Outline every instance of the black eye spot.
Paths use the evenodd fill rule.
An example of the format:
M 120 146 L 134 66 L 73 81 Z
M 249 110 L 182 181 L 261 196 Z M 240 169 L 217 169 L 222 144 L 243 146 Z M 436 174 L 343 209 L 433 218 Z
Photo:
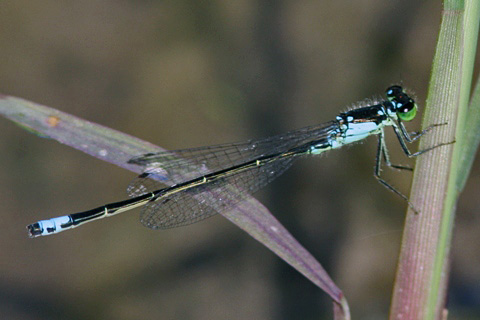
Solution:
M 390 87 L 386 90 L 386 93 L 388 97 L 397 97 L 403 92 L 403 88 L 399 86 L 395 85 Z

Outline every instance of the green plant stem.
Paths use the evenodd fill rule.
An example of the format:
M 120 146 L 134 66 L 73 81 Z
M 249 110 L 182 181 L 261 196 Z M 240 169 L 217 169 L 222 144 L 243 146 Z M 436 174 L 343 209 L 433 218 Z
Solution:
M 420 149 L 456 140 L 455 144 L 440 147 L 420 157 L 417 162 L 410 199 L 420 213 L 415 215 L 410 209 L 407 215 L 392 302 L 390 319 L 441 319 L 445 313 L 445 301 L 448 278 L 450 246 L 452 235 L 455 207 L 458 195 L 458 176 L 462 169 L 460 165 L 465 138 L 464 124 L 467 118 L 467 103 L 471 85 L 471 80 L 476 40 L 478 36 L 478 1 L 445 1 L 441 27 L 434 61 L 424 119 L 424 128 L 431 124 L 448 123 L 425 136 L 420 143 Z

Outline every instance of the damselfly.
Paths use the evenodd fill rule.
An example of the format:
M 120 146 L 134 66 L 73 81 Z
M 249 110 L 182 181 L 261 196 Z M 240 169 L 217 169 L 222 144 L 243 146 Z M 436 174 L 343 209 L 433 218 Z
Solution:
M 146 154 L 130 159 L 129 163 L 143 166 L 144 171 L 127 189 L 131 199 L 106 205 L 87 211 L 40 221 L 27 226 L 30 237 L 34 237 L 53 234 L 76 227 L 90 221 L 110 216 L 142 206 L 141 221 L 145 226 L 154 229 L 163 229 L 187 225 L 228 210 L 247 198 L 252 193 L 265 186 L 285 171 L 300 156 L 320 154 L 364 139 L 372 135 L 378 135 L 378 144 L 374 175 L 380 183 L 403 198 L 414 209 L 408 198 L 382 179 L 380 173 L 382 156 L 388 166 L 400 169 L 411 169 L 407 167 L 393 165 L 390 161 L 384 137 L 384 128 L 388 126 L 392 127 L 405 154 L 410 158 L 419 155 L 443 144 L 414 153 L 410 152 L 406 144 L 414 141 L 429 130 L 432 126 L 418 133 L 409 134 L 405 128 L 403 122 L 412 120 L 416 116 L 417 106 L 412 98 L 399 86 L 390 86 L 386 92 L 387 100 L 375 102 L 340 114 L 332 121 L 260 140 L 251 140 L 246 142 Z

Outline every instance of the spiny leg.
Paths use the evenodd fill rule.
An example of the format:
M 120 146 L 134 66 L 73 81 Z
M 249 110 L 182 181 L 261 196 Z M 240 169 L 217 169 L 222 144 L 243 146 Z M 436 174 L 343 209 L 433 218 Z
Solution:
M 391 167 L 396 169 L 403 170 L 413 171 L 413 168 L 407 166 L 399 165 L 395 165 L 391 163 L 387 147 L 386 146 L 385 139 L 381 139 L 382 147 L 382 151 L 383 157 L 387 166 Z
M 399 122 L 399 125 L 394 124 L 393 127 L 395 133 L 398 139 L 402 149 L 408 157 L 415 157 L 430 151 L 436 148 L 454 143 L 455 141 L 445 143 L 441 143 L 431 147 L 418 151 L 414 153 L 411 153 L 406 144 L 406 142 L 412 142 L 417 139 L 418 135 L 412 139 L 408 134 L 402 122 Z M 424 134 L 434 127 L 439 126 L 444 124 L 440 124 L 438 125 L 434 125 L 429 127 L 421 132 L 420 136 Z
M 384 152 L 385 146 L 383 131 L 378 134 L 378 144 L 376 156 L 376 161 L 374 171 L 374 176 L 382 185 L 402 198 L 406 201 L 411 209 L 418 215 L 418 212 L 413 205 L 409 200 L 407 196 L 406 196 L 391 185 L 387 182 L 381 177 L 381 161 L 382 153 L 384 156 L 389 153 Z
M 440 126 L 447 125 L 447 123 L 435 124 L 431 125 L 419 132 L 418 131 L 414 132 L 408 133 L 401 120 L 398 121 L 401 132 L 406 141 L 410 143 L 415 141 L 434 128 Z
M 411 170 L 411 168 L 402 166 L 392 165 L 390 161 L 384 138 L 383 130 L 378 136 L 378 143 L 375 168 L 374 173 L 375 178 L 384 186 L 391 191 L 395 193 L 405 200 L 413 211 L 417 214 L 419 213 L 406 196 L 397 190 L 382 178 L 381 177 L 381 157 L 383 156 L 387 165 L 398 169 Z M 455 141 L 440 144 L 412 153 L 408 148 L 406 142 L 413 142 L 435 127 L 447 124 L 445 123 L 432 125 L 418 133 L 413 138 L 409 135 L 401 121 L 399 121 L 398 125 L 394 124 L 393 127 L 395 133 L 399 141 L 401 148 L 408 157 L 415 157 L 430 151 L 438 147 L 448 145 L 454 143 Z

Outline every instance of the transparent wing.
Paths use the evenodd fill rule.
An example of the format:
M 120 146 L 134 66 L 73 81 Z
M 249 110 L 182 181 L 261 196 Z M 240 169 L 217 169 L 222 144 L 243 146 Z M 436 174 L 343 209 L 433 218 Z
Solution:
M 144 173 L 132 182 L 128 189 L 129 196 L 138 195 L 139 190 L 152 191 L 162 188 L 163 184 L 170 185 L 194 179 L 210 173 L 226 169 L 258 158 L 258 157 L 275 154 L 315 140 L 327 139 L 328 134 L 336 127 L 335 121 L 309 127 L 259 140 L 251 140 L 244 142 L 203 147 L 146 154 L 132 159 L 128 162 L 146 167 Z M 148 178 L 159 182 L 146 182 Z
M 138 176 L 128 185 L 127 189 L 127 193 L 131 198 L 135 197 L 143 195 L 143 194 L 161 189 L 173 184 L 174 183 L 169 183 L 163 178 L 165 174 L 165 170 L 159 167 L 151 167 Z
M 255 192 L 269 183 L 289 168 L 296 157 L 292 156 L 287 158 L 279 158 L 268 163 L 262 166 L 257 166 L 234 173 L 205 184 L 190 188 L 168 196 L 160 197 L 144 206 L 141 215 L 141 222 L 146 226 L 153 229 L 166 229 L 190 224 L 202 220 L 218 213 L 224 212 L 230 209 L 243 200 L 251 193 Z

